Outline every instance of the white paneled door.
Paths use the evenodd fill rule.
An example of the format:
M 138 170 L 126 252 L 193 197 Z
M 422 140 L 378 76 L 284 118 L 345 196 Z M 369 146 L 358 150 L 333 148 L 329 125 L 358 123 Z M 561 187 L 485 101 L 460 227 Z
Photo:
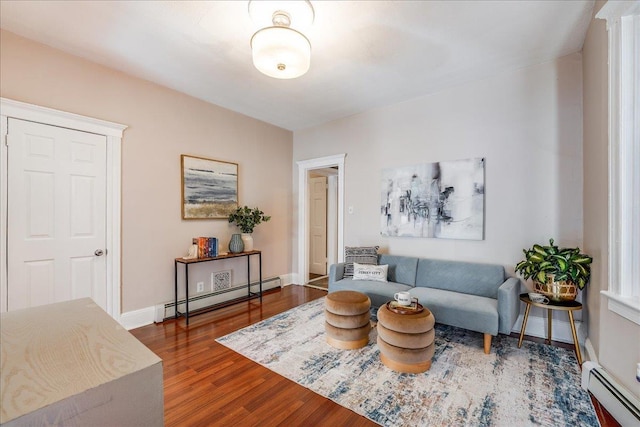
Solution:
M 309 178 L 310 190 L 310 249 L 309 272 L 313 274 L 327 275 L 327 176 Z
M 7 277 L 7 291 L 8 311 L 89 296 L 103 308 L 107 310 L 106 246 L 106 136 L 21 120 L 9 118 L 7 144 L 8 160 Z

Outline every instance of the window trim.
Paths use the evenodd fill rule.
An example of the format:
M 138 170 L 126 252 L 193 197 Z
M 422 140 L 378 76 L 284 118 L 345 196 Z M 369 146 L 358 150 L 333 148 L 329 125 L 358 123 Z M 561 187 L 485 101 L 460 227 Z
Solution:
M 640 2 L 614 2 L 610 1 L 596 14 L 596 18 L 606 19 L 609 43 L 609 290 L 600 292 L 608 298 L 608 309 L 639 325 L 640 325 L 640 282 L 632 279 L 640 277 L 640 204 L 637 196 L 640 192 L 640 127 L 638 118 L 640 114 L 640 98 L 637 94 L 640 89 L 640 20 Z

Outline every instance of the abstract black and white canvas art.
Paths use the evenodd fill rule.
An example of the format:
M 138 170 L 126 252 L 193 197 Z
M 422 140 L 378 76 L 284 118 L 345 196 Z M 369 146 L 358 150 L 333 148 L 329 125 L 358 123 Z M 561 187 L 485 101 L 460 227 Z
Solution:
M 216 219 L 227 218 L 231 212 L 235 211 L 238 205 L 238 164 L 185 155 L 181 155 L 182 183 L 182 219 Z
M 447 161 L 386 169 L 382 170 L 381 201 L 381 235 L 386 236 L 396 236 L 480 240 L 484 239 L 484 158 L 472 158 L 463 160 Z

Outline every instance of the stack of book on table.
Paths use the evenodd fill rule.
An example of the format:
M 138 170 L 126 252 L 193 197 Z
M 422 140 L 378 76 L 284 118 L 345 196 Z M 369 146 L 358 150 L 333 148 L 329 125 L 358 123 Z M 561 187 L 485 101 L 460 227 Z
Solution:
M 197 258 L 208 258 L 217 257 L 219 253 L 218 244 L 218 239 L 214 237 L 197 237 L 192 239 L 192 243 L 198 247 Z

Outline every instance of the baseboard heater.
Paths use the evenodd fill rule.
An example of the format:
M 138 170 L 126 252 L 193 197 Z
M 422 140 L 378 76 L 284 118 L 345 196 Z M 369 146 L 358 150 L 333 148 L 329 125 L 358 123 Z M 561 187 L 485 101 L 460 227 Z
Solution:
M 216 299 L 220 299 L 221 295 L 233 292 L 243 292 L 246 294 L 247 288 L 247 284 L 240 284 L 223 290 L 191 296 L 189 298 L 190 309 L 195 310 L 210 305 L 219 301 L 211 302 Z M 173 319 L 175 314 L 175 300 L 167 303 L 155 306 L 155 323 L 159 323 L 169 319 Z M 262 280 L 263 291 L 281 287 L 281 281 L 280 277 L 275 277 Z M 252 282 L 250 287 L 259 287 L 259 282 Z M 185 304 L 185 298 L 178 300 L 178 305 Z M 234 299 L 234 296 L 229 299 Z
M 593 362 L 586 362 L 583 364 L 582 379 L 582 387 L 592 393 L 593 395 L 604 407 L 623 427 L 640 425 L 640 401 L 636 398 L 606 372 L 604 368 Z

